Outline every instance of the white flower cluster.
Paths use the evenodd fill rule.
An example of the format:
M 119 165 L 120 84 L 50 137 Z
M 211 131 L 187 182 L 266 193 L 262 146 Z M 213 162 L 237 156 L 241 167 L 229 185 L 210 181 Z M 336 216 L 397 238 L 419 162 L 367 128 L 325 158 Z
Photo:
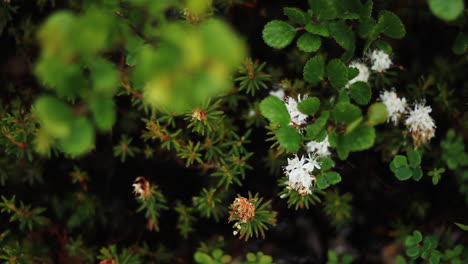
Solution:
M 351 80 L 346 84 L 346 88 L 348 88 L 354 83 L 359 81 L 367 83 L 370 76 L 370 72 L 368 66 L 364 63 L 358 61 L 354 61 L 350 63 L 349 67 L 355 68 L 359 70 L 359 72 L 357 76 Z
M 389 54 L 388 54 L 381 50 L 373 50 L 369 55 L 369 57 L 371 61 L 372 66 L 371 68 L 372 70 L 380 73 L 385 71 L 385 70 L 389 69 L 392 64 Z
M 330 142 L 329 144 L 328 136 L 326 136 L 326 138 L 321 142 L 311 141 L 306 144 L 308 154 L 309 153 L 314 153 L 319 157 L 327 157 L 331 154 L 328 148 L 330 147 Z
M 380 99 L 387 109 L 388 113 L 388 117 L 387 122 L 391 120 L 395 126 L 397 125 L 399 120 L 406 114 L 405 126 L 406 125 L 413 138 L 415 146 L 417 147 L 423 143 L 427 143 L 435 134 L 435 130 L 436 126 L 434 121 L 430 114 L 432 110 L 430 106 L 425 106 L 425 103 L 418 103 L 414 104 L 414 108 L 408 110 L 408 105 L 406 99 L 403 97 L 399 98 L 393 89 L 392 91 L 385 91 L 380 94 Z
M 386 107 L 388 112 L 388 115 L 387 122 L 391 120 L 394 124 L 395 125 L 397 125 L 399 120 L 406 111 L 407 105 L 406 98 L 402 97 L 403 98 L 399 98 L 393 89 L 392 91 L 384 91 L 384 92 L 380 94 L 380 99 L 382 102 Z
M 317 160 L 316 156 L 309 156 L 305 158 L 302 156 L 300 159 L 297 155 L 292 159 L 288 159 L 288 165 L 284 167 L 285 175 L 289 177 L 288 184 L 288 189 L 293 189 L 297 191 L 304 196 L 311 193 L 310 189 L 312 185 L 315 181 L 316 177 L 312 174 L 314 169 L 321 169 L 321 164 Z
M 405 122 L 405 124 L 408 128 L 408 129 L 412 136 L 416 146 L 418 146 L 422 143 L 428 142 L 435 134 L 435 130 L 436 126 L 434 120 L 429 114 L 432 110 L 430 106 L 425 106 L 424 103 L 414 104 L 414 109 L 409 111 L 408 117 Z
M 289 97 L 285 99 L 285 104 L 291 118 L 291 122 L 290 125 L 296 125 L 300 126 L 306 123 L 306 119 L 309 117 L 298 110 L 298 103 L 302 101 L 299 94 L 297 102 L 294 98 L 290 97 Z

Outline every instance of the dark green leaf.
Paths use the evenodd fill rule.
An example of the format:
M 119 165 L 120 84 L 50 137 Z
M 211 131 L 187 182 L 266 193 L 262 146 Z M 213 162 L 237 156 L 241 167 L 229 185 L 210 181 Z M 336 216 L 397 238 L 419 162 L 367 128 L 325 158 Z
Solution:
M 408 165 L 406 156 L 402 155 L 396 155 L 393 160 L 392 163 L 396 166 L 394 167 L 399 168 L 403 166 L 407 166 Z
M 309 115 L 314 115 L 318 110 L 320 106 L 320 100 L 316 97 L 309 97 L 299 102 L 298 106 L 298 110 L 304 114 Z
M 270 96 L 264 99 L 263 99 L 261 103 L 260 104 L 260 108 L 262 115 L 266 117 L 271 122 L 279 124 L 283 126 L 287 126 L 289 123 L 291 119 L 288 111 L 283 101 L 282 101 L 278 98 L 274 96 Z
M 453 223 L 456 225 L 460 228 L 465 231 L 468 231 L 468 225 L 466 225 L 459 223 Z
M 324 60 L 322 56 L 316 56 L 312 58 L 305 64 L 303 74 L 305 82 L 306 81 L 313 84 L 318 82 L 322 80 L 324 76 L 325 70 L 325 65 Z
M 326 175 L 327 180 L 329 183 L 329 184 L 333 185 L 338 183 L 341 182 L 341 177 L 339 173 L 335 172 L 328 172 L 324 175 Z
M 372 94 L 371 89 L 367 83 L 365 82 L 359 82 L 361 81 L 353 83 L 349 88 L 350 92 L 350 97 L 355 100 L 355 102 L 361 105 L 364 105 L 368 104 L 371 98 Z
M 420 165 L 421 163 L 421 155 L 419 151 L 415 150 L 411 150 L 408 155 L 409 164 L 414 167 L 416 167 Z
M 339 89 L 345 86 L 347 83 L 349 79 L 348 78 L 347 68 L 340 59 L 333 59 L 331 60 L 330 60 L 327 66 L 327 75 L 329 80 L 331 84 L 334 88 Z
M 332 115 L 334 119 L 337 123 L 342 123 L 349 124 L 356 120 L 357 119 L 362 116 L 361 109 L 358 107 L 352 104 L 348 103 L 338 103 L 335 107 L 332 112 Z
M 344 141 L 343 143 L 349 151 L 361 151 L 369 148 L 373 146 L 375 139 L 375 130 L 373 127 L 369 126 L 360 126 L 355 129 L 348 134 L 344 136 Z
M 457 36 L 453 45 L 452 50 L 455 54 L 460 55 L 466 53 L 466 52 L 468 48 L 468 36 L 466 33 L 462 32 L 460 32 Z
M 413 172 L 410 167 L 402 166 L 404 167 L 397 168 L 395 175 L 398 179 L 402 181 L 402 180 L 406 180 L 412 177 L 413 173 Z
M 375 29 L 376 32 L 385 34 L 387 36 L 392 38 L 399 39 L 403 38 L 406 34 L 406 31 L 404 26 L 399 17 L 393 13 L 389 11 L 384 10 L 379 13 L 379 17 L 377 25 Z
M 286 127 L 280 127 L 276 132 L 277 137 L 280 144 L 286 151 L 291 152 L 297 152 L 299 149 L 301 141 L 301 135 L 295 128 L 288 126 L 284 126 Z
M 333 2 L 328 0 L 309 0 L 309 4 L 310 8 L 311 9 L 314 16 L 321 20 L 326 20 L 333 19 L 337 17 L 337 11 L 335 7 Z
M 351 28 L 343 21 L 338 21 L 334 22 L 330 22 L 329 24 L 329 28 L 330 36 L 334 38 L 337 43 L 346 50 L 354 50 L 355 46 L 355 39 L 354 34 Z

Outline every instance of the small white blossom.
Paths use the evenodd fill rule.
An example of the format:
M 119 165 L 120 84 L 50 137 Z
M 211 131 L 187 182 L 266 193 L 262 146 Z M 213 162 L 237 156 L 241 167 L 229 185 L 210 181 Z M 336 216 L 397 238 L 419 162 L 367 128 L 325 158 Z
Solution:
M 390 119 L 396 126 L 398 122 L 402 115 L 406 113 L 407 104 L 406 100 L 407 99 L 403 97 L 401 98 L 400 99 L 394 91 L 384 91 L 384 92 L 380 94 L 380 99 L 385 106 L 386 106 L 388 113 L 387 123 Z
M 374 71 L 379 72 L 383 72 L 388 69 L 389 69 L 392 64 L 389 54 L 386 53 L 380 50 L 375 50 L 369 55 L 372 65 L 371 69 Z
M 370 76 L 370 74 L 369 69 L 367 65 L 361 62 L 355 61 L 354 61 L 350 63 L 349 67 L 355 68 L 359 70 L 359 71 L 358 75 L 347 83 L 346 88 L 348 88 L 354 83 L 360 81 L 365 82 L 367 83 Z
M 248 113 L 248 116 L 251 117 L 255 116 L 257 114 L 256 111 L 251 109 Z
M 288 184 L 288 189 L 292 189 L 297 190 L 300 194 L 304 196 L 311 193 L 310 189 L 316 178 L 312 173 L 315 168 L 320 169 L 321 164 L 317 161 L 316 156 L 310 156 L 306 158 L 302 157 L 300 159 L 297 155 L 292 159 L 288 159 L 288 165 L 284 167 L 285 175 L 289 177 Z
M 308 116 L 302 113 L 298 110 L 298 103 L 302 101 L 301 100 L 300 96 L 299 96 L 297 101 L 291 97 L 286 98 L 285 104 L 291 118 L 291 122 L 290 125 L 302 125 L 306 123 L 306 120 Z
M 285 95 L 285 91 L 282 89 L 278 89 L 274 91 L 270 91 L 269 95 L 274 96 L 280 99 L 280 100 L 284 100 Z
M 434 120 L 429 114 L 432 110 L 430 106 L 425 106 L 424 103 L 414 104 L 414 109 L 409 111 L 409 115 L 405 122 L 406 125 L 414 140 L 415 146 L 419 146 L 422 143 L 428 142 L 435 134 L 435 130 L 436 126 Z
M 326 136 L 326 138 L 321 142 L 311 141 L 306 144 L 308 154 L 309 153 L 315 153 L 317 156 L 322 157 L 327 157 L 331 154 L 328 148 L 330 147 L 330 142 L 329 144 L 328 136 Z

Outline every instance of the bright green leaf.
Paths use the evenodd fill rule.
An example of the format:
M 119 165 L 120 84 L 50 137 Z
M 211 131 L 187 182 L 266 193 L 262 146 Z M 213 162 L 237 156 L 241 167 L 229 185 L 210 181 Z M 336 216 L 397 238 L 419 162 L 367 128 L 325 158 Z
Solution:
M 353 83 L 349 88 L 350 92 L 350 97 L 357 103 L 361 105 L 365 105 L 368 104 L 371 98 L 372 94 L 370 86 L 365 82 L 359 82 L 361 81 Z
M 384 123 L 387 119 L 388 113 L 388 111 L 386 107 L 383 103 L 373 103 L 368 109 L 367 117 L 369 124 L 374 126 L 380 124 Z
M 95 133 L 93 127 L 89 121 L 86 118 L 82 117 L 72 121 L 70 133 L 67 137 L 62 138 L 59 142 L 64 152 L 74 156 L 82 155 L 91 150 L 94 144 Z
M 289 152 L 297 152 L 299 149 L 301 141 L 301 135 L 295 128 L 288 126 L 284 126 L 286 127 L 281 127 L 276 131 L 276 135 L 278 139 L 279 144 L 285 149 Z
M 297 45 L 299 49 L 305 52 L 314 52 L 318 50 L 320 48 L 321 44 L 321 40 L 319 36 L 314 35 L 310 33 L 304 33 L 304 34 L 300 36 L 297 42 Z
M 288 16 L 289 19 L 296 23 L 302 24 L 306 24 L 309 19 L 308 14 L 302 10 L 298 8 L 292 7 L 284 7 L 283 10 L 284 15 Z
M 450 21 L 454 20 L 463 13 L 465 7 L 464 6 L 464 1 L 462 0 L 428 0 L 429 6 L 431 10 L 435 15 L 441 19 L 448 21 Z
M 320 100 L 316 97 L 309 97 L 299 102 L 298 106 L 298 110 L 304 114 L 309 115 L 314 115 L 318 110 L 320 106 Z
M 268 46 L 275 48 L 280 49 L 285 47 L 291 43 L 296 34 L 295 28 L 291 25 L 283 21 L 277 20 L 273 20 L 266 24 L 263 30 L 263 39 Z
M 288 111 L 283 101 L 282 101 L 278 98 L 274 96 L 270 96 L 264 99 L 263 99 L 261 103 L 260 104 L 260 109 L 263 116 L 264 116 L 272 122 L 275 123 L 285 126 L 289 124 L 290 120 L 290 116 Z
M 344 64 L 340 59 L 333 59 L 331 60 L 330 60 L 327 66 L 327 75 L 329 80 L 331 84 L 334 88 L 339 89 L 345 86 L 347 83 L 349 79 L 348 78 L 347 68 Z

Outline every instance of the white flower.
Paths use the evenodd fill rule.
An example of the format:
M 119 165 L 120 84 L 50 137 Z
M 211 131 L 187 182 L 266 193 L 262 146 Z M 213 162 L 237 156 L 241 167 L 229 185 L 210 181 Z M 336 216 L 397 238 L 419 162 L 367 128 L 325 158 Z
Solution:
M 281 100 L 283 100 L 285 96 L 285 91 L 282 89 L 278 89 L 274 91 L 270 91 L 269 95 L 274 96 L 280 99 Z
M 330 146 L 329 140 L 327 135 L 326 138 L 321 142 L 311 141 L 306 144 L 308 154 L 309 153 L 315 153 L 317 156 L 322 157 L 327 157 L 331 154 L 329 150 L 328 149 Z
M 291 122 L 290 125 L 302 125 L 306 123 L 306 120 L 308 116 L 302 113 L 298 110 L 298 103 L 302 101 L 301 100 L 300 95 L 298 97 L 298 101 L 297 101 L 291 97 L 286 98 L 285 104 L 291 118 Z
M 355 61 L 354 61 L 350 63 L 349 67 L 352 67 L 358 69 L 359 71 L 358 75 L 347 83 L 346 88 L 349 88 L 349 86 L 356 82 L 360 81 L 365 82 L 367 83 L 370 75 L 369 69 L 367 65 L 361 62 Z
M 311 193 L 310 189 L 316 178 L 312 173 L 315 168 L 320 169 L 321 164 L 317 161 L 315 156 L 310 157 L 310 154 L 308 158 L 301 157 L 300 159 L 297 155 L 292 159 L 288 159 L 288 165 L 284 167 L 285 175 L 289 177 L 288 184 L 288 189 L 292 189 L 297 190 L 300 194 L 304 196 Z
M 255 116 L 257 114 L 256 111 L 251 109 L 248 113 L 248 116 L 251 117 Z
M 371 69 L 374 71 L 379 72 L 383 72 L 388 69 L 389 69 L 392 63 L 392 62 L 388 54 L 380 50 L 375 50 L 369 55 L 372 65 Z
M 423 102 L 419 104 L 415 104 L 413 110 L 410 110 L 408 117 L 405 122 L 406 125 L 413 138 L 416 147 L 423 143 L 428 142 L 435 134 L 435 130 L 436 126 L 434 120 L 429 114 L 432 110 L 430 106 L 425 106 Z
M 394 91 L 384 91 L 384 92 L 380 94 L 380 99 L 385 106 L 386 106 L 388 113 L 387 123 L 390 119 L 394 124 L 395 125 L 397 125 L 400 118 L 405 112 L 406 114 L 407 103 L 405 97 L 399 98 L 397 95 Z

